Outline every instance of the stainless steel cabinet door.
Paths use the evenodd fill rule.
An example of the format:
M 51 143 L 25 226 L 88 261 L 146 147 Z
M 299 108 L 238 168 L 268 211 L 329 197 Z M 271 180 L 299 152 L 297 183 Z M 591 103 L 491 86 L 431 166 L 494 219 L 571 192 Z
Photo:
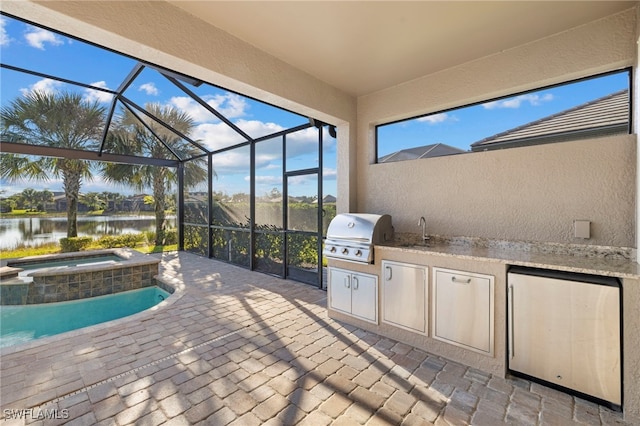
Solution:
M 621 400 L 620 315 L 619 288 L 567 280 L 509 273 L 508 277 L 509 303 L 508 309 L 509 321 L 509 368 L 619 405 Z
M 413 265 L 389 261 L 382 261 L 382 321 L 400 327 L 424 334 L 427 333 L 427 270 L 425 266 Z
M 351 314 L 351 273 L 340 269 L 333 268 L 329 268 L 329 303 L 331 308 L 347 313 Z
M 490 276 L 438 268 L 434 268 L 433 307 L 433 338 L 482 353 L 493 355 L 494 347 L 494 278 Z
M 358 317 L 377 324 L 378 318 L 378 280 L 377 276 L 373 275 L 358 273 L 346 270 L 329 267 L 329 284 L 328 288 L 329 296 L 329 306 L 333 309 Z
M 377 289 L 377 277 L 372 275 L 354 273 L 351 277 L 352 294 L 351 299 L 352 303 L 351 307 L 353 315 L 377 323 L 377 312 L 378 308 Z

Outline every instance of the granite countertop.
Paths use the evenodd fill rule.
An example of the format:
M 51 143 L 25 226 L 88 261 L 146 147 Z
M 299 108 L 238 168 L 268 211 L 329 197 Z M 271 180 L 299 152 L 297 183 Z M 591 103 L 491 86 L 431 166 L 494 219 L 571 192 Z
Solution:
M 451 238 L 432 236 L 426 246 L 418 239 L 411 235 L 396 235 L 396 240 L 379 245 L 386 249 L 415 252 L 441 256 L 450 256 L 472 260 L 500 262 L 506 264 L 616 277 L 621 278 L 640 279 L 640 265 L 635 261 L 635 249 L 586 245 L 537 243 L 510 241 L 500 241 L 461 237 Z

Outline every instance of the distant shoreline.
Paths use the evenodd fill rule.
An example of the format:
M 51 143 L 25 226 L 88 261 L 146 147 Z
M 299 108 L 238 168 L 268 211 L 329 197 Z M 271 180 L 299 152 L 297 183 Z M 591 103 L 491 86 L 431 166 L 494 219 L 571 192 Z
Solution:
M 30 218 L 66 218 L 66 212 L 26 212 L 22 213 L 0 213 L 0 219 Z M 155 218 L 155 213 L 152 211 L 141 211 L 139 212 L 118 212 L 96 213 L 78 213 L 77 217 L 96 217 L 107 216 L 111 217 L 116 216 L 141 216 Z M 168 217 L 175 216 L 175 213 L 171 213 Z

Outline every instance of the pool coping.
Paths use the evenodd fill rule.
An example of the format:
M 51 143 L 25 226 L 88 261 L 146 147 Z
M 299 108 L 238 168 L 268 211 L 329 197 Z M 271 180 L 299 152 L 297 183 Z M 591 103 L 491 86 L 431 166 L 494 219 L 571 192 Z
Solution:
M 39 255 L 16 258 L 0 259 L 0 268 L 4 271 L 10 271 L 6 268 L 11 268 L 22 269 L 18 266 L 9 266 L 9 264 L 48 261 L 59 261 L 71 258 L 78 257 L 78 253 L 83 257 L 94 257 L 108 255 L 114 255 L 122 258 L 122 264 L 126 264 L 126 266 L 133 266 L 153 264 L 159 264 L 160 260 L 146 255 L 130 248 L 126 247 L 122 248 L 116 248 L 92 250 Z M 87 269 L 91 269 L 93 265 L 80 265 L 69 267 L 60 273 L 69 273 L 80 272 Z M 36 276 L 40 272 L 35 272 L 32 276 Z
M 50 336 L 37 339 L 17 345 L 4 347 L 0 347 L 0 357 L 14 353 L 39 347 L 45 345 L 49 345 L 55 342 L 90 333 L 100 330 L 117 326 L 128 321 L 139 320 L 149 316 L 153 315 L 155 311 L 165 308 L 173 304 L 181 298 L 185 293 L 185 284 L 176 279 L 157 275 L 153 277 L 158 283 L 156 285 L 160 288 L 168 287 L 172 289 L 171 295 L 161 302 L 149 308 L 131 315 L 78 329 L 65 332 Z

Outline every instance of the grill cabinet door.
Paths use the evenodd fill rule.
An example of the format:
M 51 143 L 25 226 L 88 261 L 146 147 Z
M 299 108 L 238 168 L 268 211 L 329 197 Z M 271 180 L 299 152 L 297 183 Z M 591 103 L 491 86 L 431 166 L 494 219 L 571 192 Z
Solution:
M 438 268 L 434 268 L 433 309 L 433 338 L 476 351 L 493 355 L 493 340 L 494 288 L 493 277 L 485 275 Z
M 427 294 L 426 267 L 422 266 L 399 263 L 384 260 L 382 264 L 382 290 L 383 322 L 421 333 L 427 333 Z
M 354 315 L 373 322 L 377 322 L 377 308 L 378 304 L 377 297 L 377 277 L 372 275 L 354 273 L 351 278 L 352 288 L 352 314 Z
M 351 273 L 344 270 L 333 268 L 329 268 L 329 287 L 330 305 L 333 309 L 351 314 Z

